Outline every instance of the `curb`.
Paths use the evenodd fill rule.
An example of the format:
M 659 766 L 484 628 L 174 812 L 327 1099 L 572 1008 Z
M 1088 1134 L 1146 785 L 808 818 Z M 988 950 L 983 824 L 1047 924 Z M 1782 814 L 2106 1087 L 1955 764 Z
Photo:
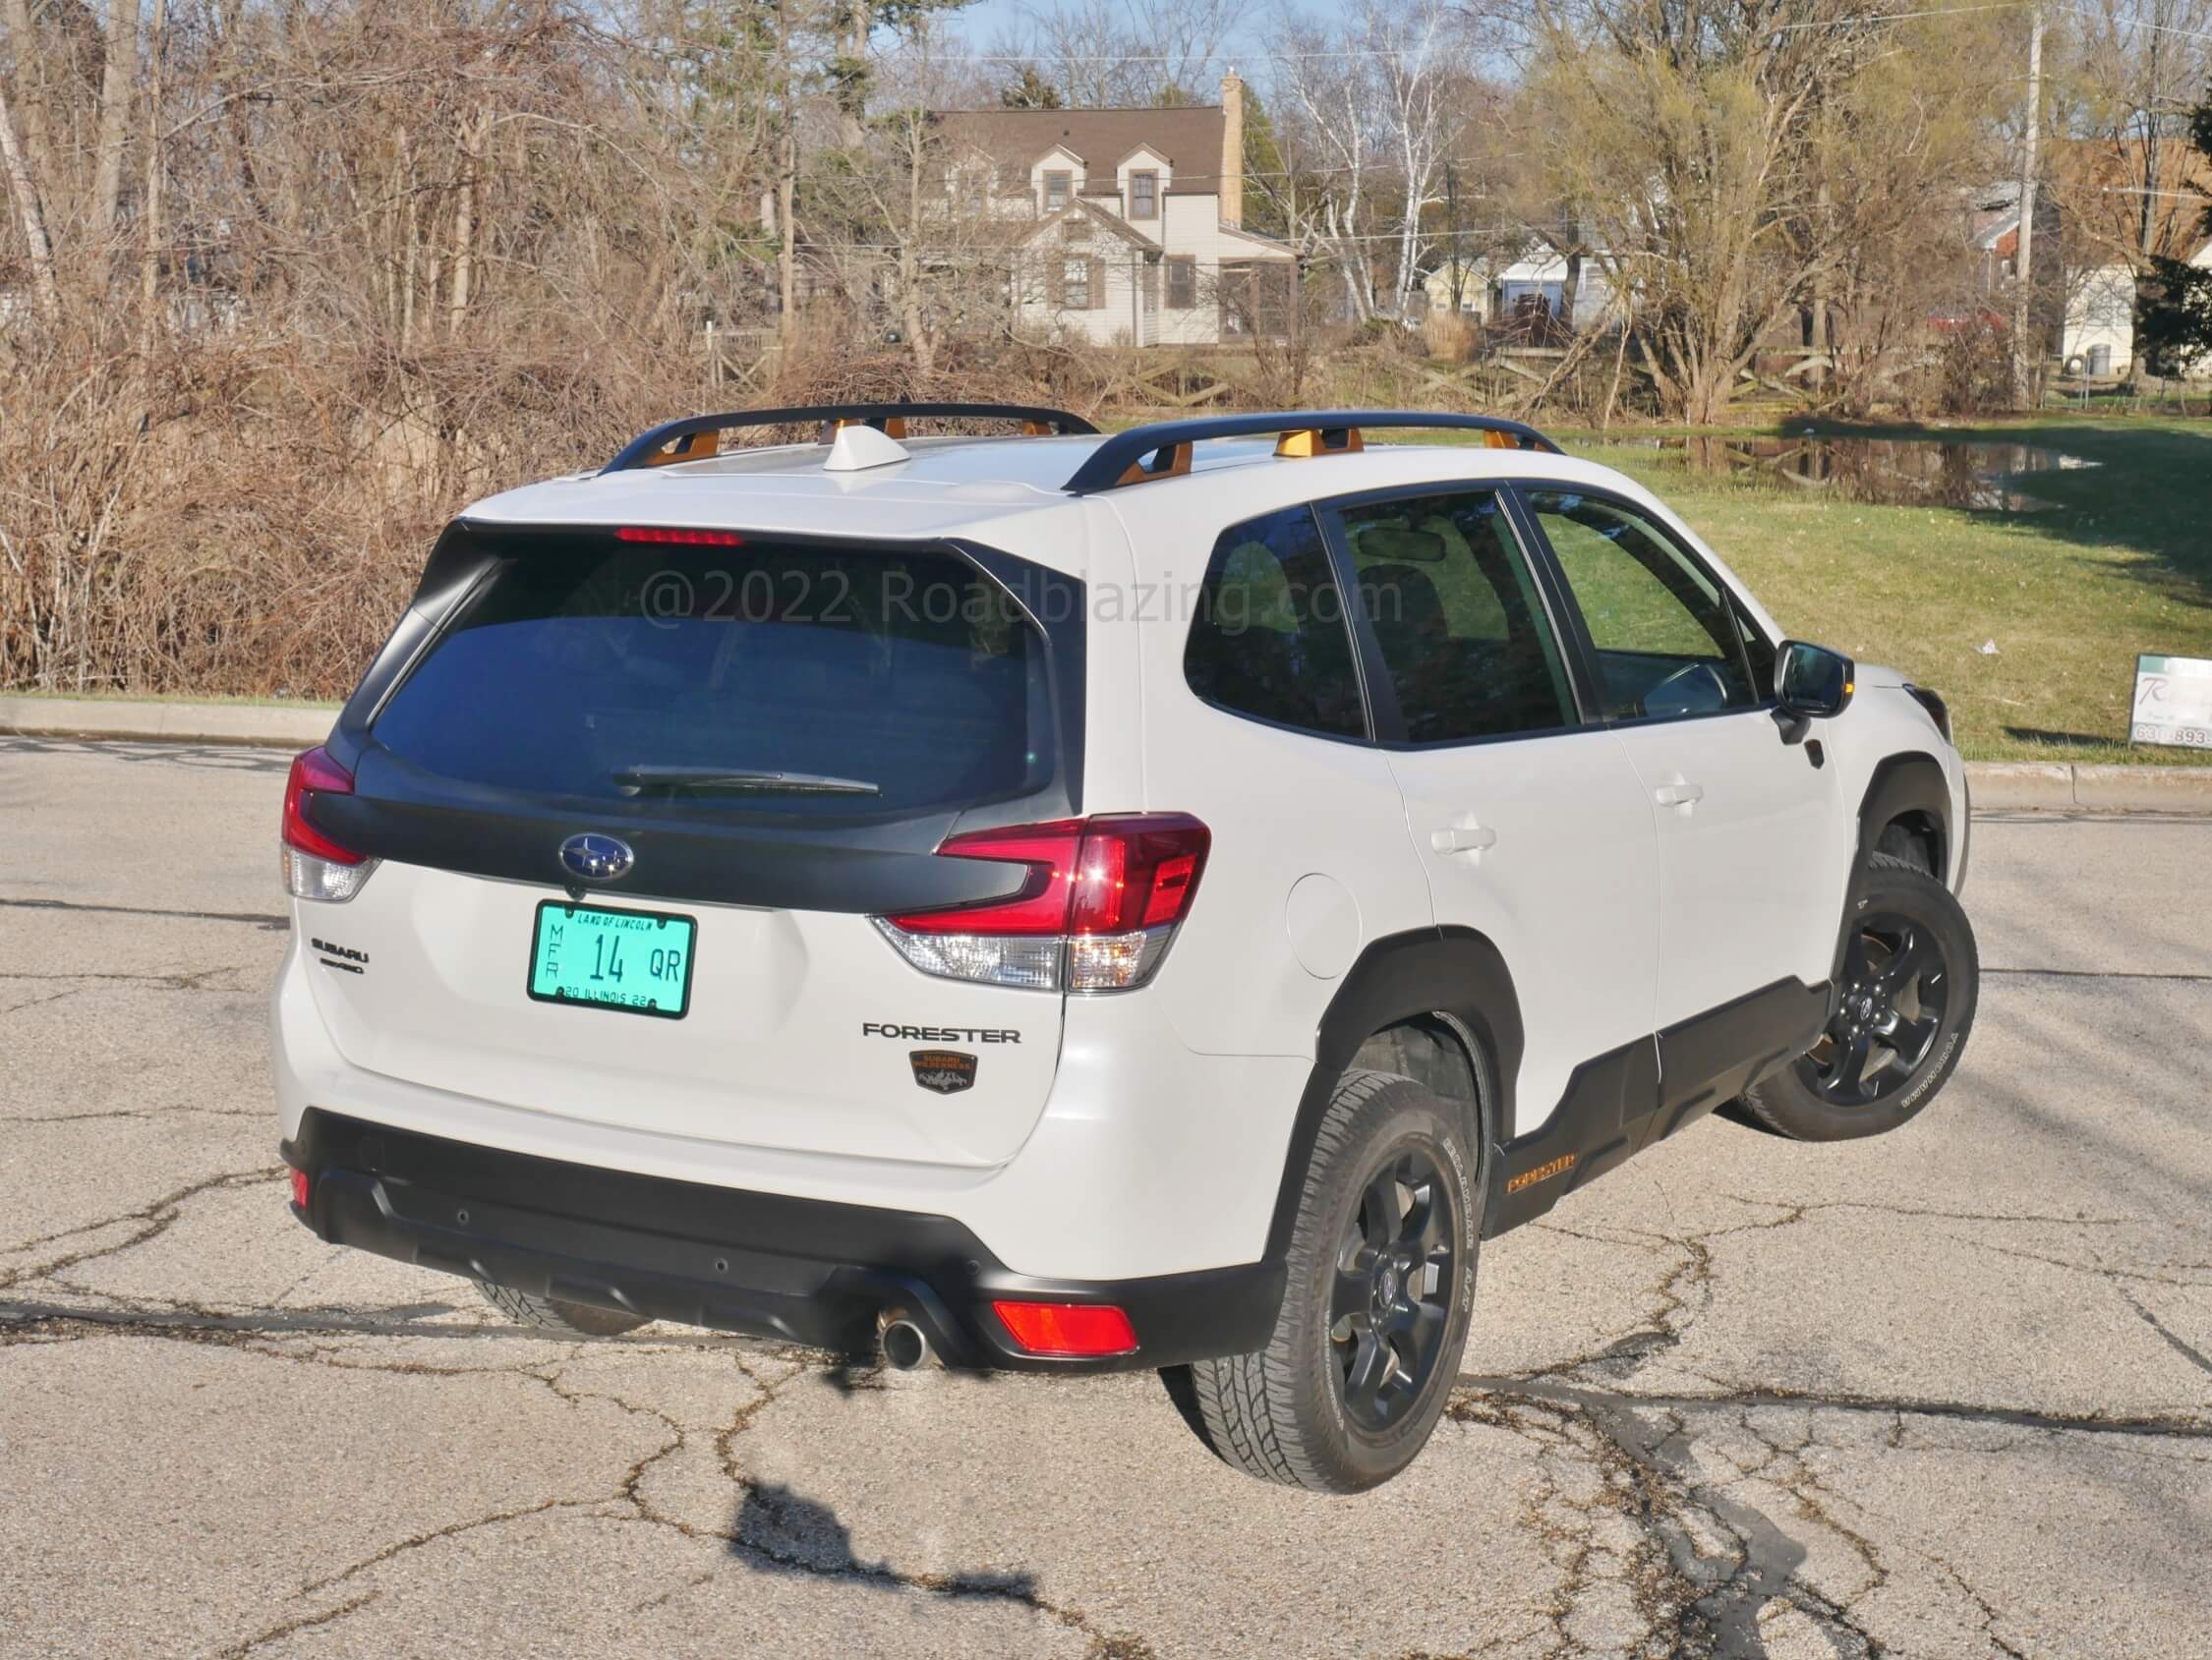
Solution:
M 337 713 L 336 705 L 285 707 L 87 698 L 0 696 L 0 734 L 93 739 L 128 739 L 305 748 L 327 737 Z
M 2098 764 L 1968 763 L 1964 764 L 1974 810 L 2085 810 L 2143 813 L 2212 813 L 2212 768 L 2139 767 Z
M 0 696 L 0 734 L 32 736 L 306 747 L 326 738 L 336 716 L 336 706 L 264 706 L 78 698 Z M 1968 762 L 1965 768 L 1975 809 L 1986 811 L 2073 811 L 2212 813 L 2212 769 L 2080 764 Z

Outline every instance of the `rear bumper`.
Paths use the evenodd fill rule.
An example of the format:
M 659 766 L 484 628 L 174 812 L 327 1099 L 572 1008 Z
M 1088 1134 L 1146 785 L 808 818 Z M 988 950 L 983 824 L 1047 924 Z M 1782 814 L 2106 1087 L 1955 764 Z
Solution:
M 873 1348 L 879 1315 L 898 1308 L 922 1327 L 949 1365 L 1060 1371 L 1124 1371 L 1257 1350 L 1268 1339 L 1283 1295 L 1284 1267 L 1262 1263 L 1111 1282 L 1039 1279 L 1007 1271 L 964 1225 L 948 1217 L 724 1187 L 568 1163 L 423 1134 L 309 1108 L 281 1155 L 311 1177 L 310 1204 L 300 1219 L 321 1238 L 416 1265 L 664 1320 L 859 1354 Z M 1106 1360 L 1030 1355 L 1018 1348 L 988 1304 L 995 1298 L 1116 1304 L 1128 1314 L 1140 1347 Z

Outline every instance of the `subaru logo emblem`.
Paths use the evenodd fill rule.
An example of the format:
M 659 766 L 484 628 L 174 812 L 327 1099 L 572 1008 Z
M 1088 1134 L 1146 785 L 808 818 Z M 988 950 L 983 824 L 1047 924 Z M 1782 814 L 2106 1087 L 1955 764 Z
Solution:
M 558 855 L 563 868 L 578 880 L 590 882 L 611 882 L 625 876 L 634 862 L 633 852 L 628 844 L 616 837 L 599 832 L 583 832 L 569 837 L 560 844 Z

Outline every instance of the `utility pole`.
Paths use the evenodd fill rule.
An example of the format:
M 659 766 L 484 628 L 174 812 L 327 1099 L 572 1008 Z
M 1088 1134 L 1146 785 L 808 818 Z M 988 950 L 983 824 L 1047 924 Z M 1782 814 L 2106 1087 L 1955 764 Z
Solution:
M 1462 310 L 1465 267 L 1464 247 L 1457 198 L 1456 165 L 1447 159 L 1444 169 L 1448 215 L 1452 234 L 1452 265 L 1448 288 L 1450 308 L 1456 316 Z
M 2034 376 L 2040 355 L 2031 346 L 2032 243 L 2038 189 L 2038 156 L 2043 44 L 2045 29 L 2044 13 L 2039 5 L 2032 14 L 2027 101 L 2020 185 L 2013 306 L 2012 342 L 2013 388 L 2015 405 L 2025 408 L 2034 394 Z

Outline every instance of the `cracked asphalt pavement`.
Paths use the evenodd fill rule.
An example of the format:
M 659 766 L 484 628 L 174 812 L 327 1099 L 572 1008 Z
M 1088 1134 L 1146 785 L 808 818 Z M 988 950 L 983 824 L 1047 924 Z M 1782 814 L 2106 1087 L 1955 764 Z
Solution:
M 1041 1654 L 1140 1660 L 1201 1655 L 2212 1655 L 2212 1142 L 2204 1044 L 2212 1025 L 2212 820 L 1989 816 L 1976 823 L 1968 897 L 1987 971 L 1976 1037 L 1943 1099 L 1901 1134 L 1836 1147 L 1795 1146 L 1725 1118 L 1703 1122 L 1485 1250 L 1467 1372 L 1431 1447 L 1402 1479 L 1356 1501 L 1310 1497 L 1240 1478 L 1201 1451 L 1153 1376 L 1039 1381 L 855 1370 L 817 1354 L 655 1326 L 622 1341 L 555 1342 L 504 1324 L 460 1281 L 323 1246 L 287 1217 L 266 1070 L 263 999 L 284 940 L 273 845 L 285 758 L 264 752 L 0 739 L 0 1656 Z

